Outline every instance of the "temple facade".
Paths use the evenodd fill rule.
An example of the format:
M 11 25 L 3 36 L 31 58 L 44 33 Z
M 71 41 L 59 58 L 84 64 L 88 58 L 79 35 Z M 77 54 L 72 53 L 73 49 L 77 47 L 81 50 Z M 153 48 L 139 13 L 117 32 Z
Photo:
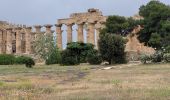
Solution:
M 66 40 L 67 38 L 67 43 L 73 42 L 72 37 L 73 39 L 73 31 L 72 26 L 76 24 L 78 26 L 77 33 L 77 41 L 82 42 L 84 42 L 84 34 L 85 34 L 83 30 L 86 29 L 87 38 L 86 36 L 87 43 L 91 43 L 95 45 L 97 49 L 97 44 L 94 43 L 96 43 L 95 38 L 99 39 L 99 30 L 104 27 L 104 22 L 106 22 L 107 17 L 102 15 L 102 11 L 101 13 L 98 9 L 88 9 L 88 11 L 84 13 L 74 13 L 70 15 L 70 18 L 63 19 L 59 19 L 55 25 L 49 25 L 51 24 L 40 26 L 42 25 L 36 25 L 32 27 L 29 27 L 25 25 L 12 25 L 6 22 L 1 21 L 0 24 L 0 54 L 4 53 L 5 54 L 33 54 L 32 42 L 33 42 L 38 34 L 48 34 L 53 35 L 54 31 L 51 30 L 51 27 L 55 26 L 56 28 L 55 33 L 56 31 L 56 43 L 59 49 L 63 50 L 63 46 L 62 45 L 64 40 L 62 40 L 62 35 L 63 33 L 62 26 L 65 25 L 67 26 L 67 31 L 66 29 L 67 35 Z M 46 28 L 46 31 L 44 32 L 43 33 L 41 29 L 44 27 Z M 36 30 L 34 31 L 33 32 L 33 27 Z
M 97 40 L 99 39 L 99 30 L 103 28 L 104 28 L 104 23 L 106 22 L 107 16 L 103 16 L 101 11 L 97 9 L 88 9 L 88 11 L 83 13 L 75 13 L 71 14 L 69 18 L 62 19 L 58 19 L 55 25 L 50 25 L 51 24 L 43 25 L 37 25 L 30 27 L 31 26 L 21 25 L 13 25 L 6 22 L 0 21 L 0 54 L 14 54 L 19 55 L 26 54 L 31 55 L 29 54 L 34 54 L 33 49 L 32 43 L 36 38 L 39 34 L 46 34 L 54 36 L 53 34 L 54 32 L 56 33 L 56 43 L 59 49 L 63 50 L 63 43 L 62 36 L 64 30 L 62 30 L 62 26 L 64 25 L 67 27 L 66 31 L 68 36 L 64 38 L 67 39 L 67 43 L 73 42 L 73 25 L 77 25 L 77 31 L 76 29 L 77 35 L 77 41 L 80 42 L 84 42 L 84 34 L 85 34 L 83 30 L 86 30 L 86 37 L 87 43 L 91 43 L 91 44 L 95 45 L 96 49 L 98 48 Z M 153 53 L 154 49 L 147 47 L 140 43 L 137 39 L 136 33 L 138 33 L 139 32 L 141 28 L 139 27 L 133 30 L 134 37 L 128 36 L 127 37 L 129 41 L 126 45 L 126 52 L 131 52 L 140 53 L 144 51 L 147 53 Z M 138 20 L 142 18 L 141 17 L 135 14 L 134 19 Z M 53 31 L 50 29 L 54 26 L 55 26 L 55 31 Z M 45 31 L 40 30 L 44 27 L 45 27 Z

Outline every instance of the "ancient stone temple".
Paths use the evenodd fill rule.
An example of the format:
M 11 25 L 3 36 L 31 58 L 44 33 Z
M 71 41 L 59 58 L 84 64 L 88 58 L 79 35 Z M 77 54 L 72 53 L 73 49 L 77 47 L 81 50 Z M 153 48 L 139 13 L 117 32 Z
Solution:
M 70 18 L 63 19 L 59 19 L 56 25 L 57 29 L 56 30 L 57 35 L 58 35 L 57 39 L 58 47 L 61 48 L 62 48 L 62 36 L 61 38 L 63 30 L 61 30 L 61 28 L 63 24 L 67 26 L 67 43 L 72 42 L 72 36 L 73 32 L 72 34 L 73 29 L 72 31 L 72 27 L 75 23 L 78 27 L 77 32 L 77 40 L 80 42 L 84 42 L 83 31 L 84 26 L 88 26 L 86 27 L 87 35 L 87 43 L 91 43 L 97 46 L 98 45 L 94 43 L 96 42 L 95 39 L 95 31 L 96 33 L 96 37 L 98 41 L 99 37 L 99 30 L 105 26 L 103 26 L 104 22 L 106 22 L 107 17 L 103 16 L 101 12 L 97 9 L 89 9 L 88 12 L 84 13 L 74 13 L 70 15 Z
M 43 26 L 39 25 L 36 25 L 32 27 L 29 27 L 25 25 L 13 25 L 6 22 L 1 21 L 0 24 L 0 54 L 4 53 L 7 54 L 18 54 L 16 55 L 25 54 L 33 54 L 32 42 L 34 41 L 36 36 L 38 36 L 38 34 L 45 34 L 53 35 L 53 30 L 52 32 L 51 27 L 54 25 L 50 25 L 48 24 Z M 82 13 L 74 13 L 70 15 L 70 18 L 63 19 L 59 19 L 57 22 L 56 27 L 56 35 L 57 33 L 56 42 L 57 46 L 62 50 L 63 49 L 62 44 L 62 42 L 65 40 L 62 40 L 62 35 L 63 31 L 61 27 L 63 26 L 61 25 L 66 25 L 67 27 L 67 31 L 66 29 L 67 35 L 67 43 L 72 42 L 72 38 L 73 34 L 72 26 L 76 23 L 78 27 L 77 32 L 77 41 L 82 42 L 84 42 L 84 35 L 83 31 L 85 26 L 86 26 L 87 36 L 87 43 L 91 43 L 97 46 L 97 44 L 95 44 L 95 32 L 96 34 L 96 38 L 99 39 L 99 30 L 104 27 L 103 25 L 106 21 L 107 17 L 103 16 L 101 12 L 97 9 L 89 9 L 88 12 Z M 46 31 L 44 32 L 41 31 L 42 26 L 46 28 Z M 35 28 L 35 30 L 33 33 L 33 28 Z
M 98 47 L 97 41 L 99 38 L 99 30 L 103 28 L 107 18 L 107 16 L 103 16 L 101 11 L 97 9 L 88 9 L 88 11 L 83 13 L 75 13 L 71 14 L 69 18 L 61 19 L 57 20 L 57 23 L 55 24 L 56 29 L 55 34 L 56 32 L 56 43 L 59 49 L 63 50 L 63 43 L 62 36 L 64 30 L 62 30 L 62 26 L 66 24 L 67 30 L 66 28 L 67 35 L 68 36 L 64 38 L 67 39 L 67 42 L 73 42 L 72 37 L 73 39 L 73 25 L 77 24 L 77 28 L 78 27 L 76 31 L 77 35 L 77 41 L 82 42 L 83 42 L 86 37 L 87 43 L 95 44 L 96 50 Z M 32 26 L 32 27 L 24 25 L 15 25 L 2 21 L 0 21 L 0 54 L 12 54 L 21 55 L 25 54 L 29 55 L 34 54 L 33 50 L 32 43 L 38 36 L 38 34 L 45 34 L 54 36 L 53 33 L 55 32 L 50 29 L 54 26 L 54 25 L 46 24 L 48 25 L 43 25 L 43 26 L 39 25 Z M 126 45 L 126 51 L 128 55 L 134 57 L 130 54 L 140 54 L 143 52 L 151 54 L 155 51 L 151 48 L 145 46 L 138 41 L 136 33 L 140 32 L 141 27 L 136 27 L 133 32 L 134 36 L 128 35 L 127 38 L 129 40 L 127 44 Z M 136 21 L 137 20 L 141 19 L 141 17 L 137 15 L 133 17 Z M 45 32 L 44 33 L 41 29 L 45 26 Z M 86 30 L 86 36 L 85 38 L 84 35 L 85 34 L 83 30 Z M 35 31 L 32 31 L 34 27 Z

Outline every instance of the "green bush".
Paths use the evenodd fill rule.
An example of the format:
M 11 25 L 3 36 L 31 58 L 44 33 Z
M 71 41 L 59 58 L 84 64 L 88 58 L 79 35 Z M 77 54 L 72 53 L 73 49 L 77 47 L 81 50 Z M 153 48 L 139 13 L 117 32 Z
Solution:
M 165 62 L 170 62 L 170 53 L 165 53 L 167 54 L 164 54 L 163 58 Z
M 30 57 L 23 56 L 19 56 L 15 58 L 15 64 L 25 64 L 26 67 L 31 68 L 32 68 L 33 64 L 34 66 L 35 64 L 34 60 Z
M 64 65 L 77 65 L 81 63 L 79 62 L 77 56 L 72 54 L 71 51 L 66 49 L 67 50 L 62 51 L 62 52 L 61 56 L 62 54 L 61 60 L 61 64 Z
M 28 68 L 32 68 L 33 65 L 35 65 L 35 63 L 33 59 L 29 57 L 27 57 L 27 59 L 25 61 L 25 66 Z
M 59 50 L 57 49 L 55 49 L 49 56 L 46 60 L 46 64 L 48 65 L 53 64 L 59 64 L 61 61 L 61 54 Z
M 14 64 L 15 60 L 15 56 L 7 54 L 0 54 L 0 65 L 10 65 Z
M 25 63 L 27 59 L 27 57 L 23 56 L 17 56 L 15 59 L 15 64 L 25 64 Z
M 143 55 L 140 56 L 140 61 L 144 64 L 148 63 L 147 62 L 147 61 L 151 61 L 151 57 L 148 55 L 143 54 Z
M 90 63 L 92 65 L 97 65 L 102 63 L 102 59 L 97 50 L 93 50 L 89 52 L 87 56 L 87 60 L 89 64 Z
M 163 52 L 161 51 L 157 51 L 151 56 L 152 58 L 152 62 L 156 63 L 157 62 L 162 62 L 163 58 Z

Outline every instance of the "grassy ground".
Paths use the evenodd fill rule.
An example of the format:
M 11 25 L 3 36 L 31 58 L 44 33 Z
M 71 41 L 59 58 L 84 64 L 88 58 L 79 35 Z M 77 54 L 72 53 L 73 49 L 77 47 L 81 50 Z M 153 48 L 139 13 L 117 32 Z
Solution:
M 0 100 L 170 100 L 170 64 L 157 64 L 153 65 L 136 65 L 124 66 L 120 65 L 108 70 L 100 70 L 100 67 L 104 66 L 91 66 L 87 65 L 75 66 L 60 66 L 56 65 L 46 66 L 35 66 L 33 69 L 25 68 L 25 66 L 0 66 Z

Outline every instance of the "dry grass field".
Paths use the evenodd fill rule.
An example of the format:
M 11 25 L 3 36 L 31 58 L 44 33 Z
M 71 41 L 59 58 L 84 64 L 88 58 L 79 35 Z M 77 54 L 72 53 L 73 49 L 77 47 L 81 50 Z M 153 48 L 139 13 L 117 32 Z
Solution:
M 74 66 L 61 66 L 57 65 L 43 66 L 36 66 L 32 69 L 25 68 L 25 66 L 14 66 L 16 65 L 10 66 L 0 66 L 0 100 L 170 100 L 170 64 L 154 64 L 150 65 L 124 65 L 116 66 L 111 69 L 107 70 L 101 70 L 102 66 L 92 66 L 88 65 Z

